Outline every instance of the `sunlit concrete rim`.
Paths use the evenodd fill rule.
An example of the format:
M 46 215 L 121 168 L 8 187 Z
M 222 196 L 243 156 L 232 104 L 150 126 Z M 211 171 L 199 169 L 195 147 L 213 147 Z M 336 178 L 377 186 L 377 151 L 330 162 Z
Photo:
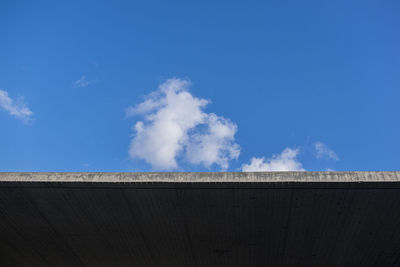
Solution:
M 153 182 L 176 183 L 257 183 L 280 182 L 377 182 L 400 182 L 400 171 L 386 172 L 381 172 L 376 172 L 0 172 L 0 182 L 88 182 L 127 183 L 149 183 Z

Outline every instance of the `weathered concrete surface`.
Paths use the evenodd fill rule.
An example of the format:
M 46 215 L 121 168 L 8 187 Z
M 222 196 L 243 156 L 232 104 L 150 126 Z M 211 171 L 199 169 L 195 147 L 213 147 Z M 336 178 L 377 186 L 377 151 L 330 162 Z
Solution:
M 0 266 L 208 266 L 400 266 L 400 172 L 370 172 L 322 173 L 296 172 L 292 173 L 0 173 Z
M 158 182 L 178 183 L 185 182 L 217 183 L 226 182 L 243 182 L 247 183 L 262 182 L 385 182 L 400 182 L 400 172 L 208 172 L 194 172 L 190 173 L 184 172 L 170 172 L 116 173 L 109 172 L 101 173 L 53 173 L 0 173 L 0 181 L 43 182 L 109 182 L 113 183 L 118 182 L 127 183 Z

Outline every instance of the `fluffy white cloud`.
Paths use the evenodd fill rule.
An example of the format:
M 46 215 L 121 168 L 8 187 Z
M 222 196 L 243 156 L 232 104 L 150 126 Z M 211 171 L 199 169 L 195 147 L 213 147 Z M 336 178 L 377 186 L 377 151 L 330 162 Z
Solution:
M 15 101 L 9 97 L 7 92 L 3 90 L 0 89 L 0 108 L 4 109 L 6 111 L 11 115 L 26 122 L 30 121 L 32 118 L 33 113 L 26 105 L 23 101 L 22 98 Z
M 314 145 L 316 153 L 316 157 L 319 159 L 325 158 L 328 159 L 339 160 L 339 159 L 336 153 L 325 144 L 319 141 L 317 143 L 316 141 Z
M 209 101 L 195 97 L 188 92 L 189 81 L 173 78 L 160 85 L 159 90 L 150 94 L 145 101 L 135 106 L 126 109 L 126 116 L 144 115 L 144 120 L 136 123 L 134 127 L 134 134 L 130 146 L 129 153 L 132 158 L 141 158 L 151 165 L 153 169 L 163 170 L 178 169 L 178 159 L 194 164 L 202 164 L 207 167 L 216 164 L 225 170 L 229 165 L 229 160 L 235 159 L 239 156 L 240 150 L 239 146 L 235 143 L 234 136 L 237 130 L 237 126 L 229 120 L 211 113 L 205 113 L 203 110 Z
M 242 171 L 247 172 L 275 171 L 305 171 L 302 166 L 302 164 L 296 159 L 299 153 L 299 149 L 286 148 L 278 155 L 274 155 L 270 158 L 265 159 L 264 157 L 260 158 L 253 157 L 248 164 L 242 164 Z
M 229 165 L 229 160 L 233 159 L 237 159 L 240 153 L 240 146 L 234 142 L 234 136 L 237 130 L 237 126 L 228 120 L 211 113 L 206 118 L 207 130 L 204 134 L 195 133 L 189 141 L 187 147 L 186 156 L 190 163 L 197 164 L 202 164 L 208 167 L 215 163 L 223 169 L 227 169 Z

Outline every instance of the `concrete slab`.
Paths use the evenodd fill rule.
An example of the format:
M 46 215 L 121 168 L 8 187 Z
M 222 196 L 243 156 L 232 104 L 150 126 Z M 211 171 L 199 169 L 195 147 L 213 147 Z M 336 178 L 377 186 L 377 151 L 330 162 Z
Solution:
M 239 183 L 239 182 L 248 183 L 283 182 L 379 182 L 400 182 L 400 172 L 194 172 L 190 173 L 186 172 L 150 172 L 122 173 L 102 172 L 92 173 L 88 172 L 82 173 L 54 173 L 50 172 L 44 173 L 0 173 L 0 174 L 0 181 L 25 182 L 83 182 L 134 183 L 140 183 L 144 182 L 149 183 L 155 182 L 176 183 L 224 183 L 228 182 Z

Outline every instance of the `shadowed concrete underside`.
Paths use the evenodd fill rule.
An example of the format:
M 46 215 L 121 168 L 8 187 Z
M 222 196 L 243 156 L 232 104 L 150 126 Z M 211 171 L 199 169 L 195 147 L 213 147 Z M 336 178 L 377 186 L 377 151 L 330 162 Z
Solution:
M 291 172 L 287 173 L 0 173 L 0 266 L 171 266 L 176 267 L 203 266 L 400 266 L 400 172 L 331 172 L 325 173 Z

